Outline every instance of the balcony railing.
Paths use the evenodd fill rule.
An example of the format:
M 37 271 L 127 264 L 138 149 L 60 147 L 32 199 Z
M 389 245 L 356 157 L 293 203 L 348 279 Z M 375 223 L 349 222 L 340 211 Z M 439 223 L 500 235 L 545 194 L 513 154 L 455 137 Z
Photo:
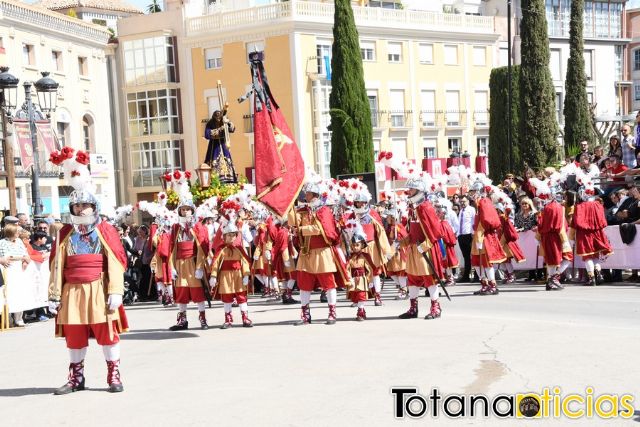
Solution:
M 223 30 L 236 31 L 242 27 L 254 27 L 262 23 L 272 24 L 279 22 L 304 22 L 324 24 L 329 28 L 333 25 L 334 15 L 334 5 L 330 3 L 323 3 L 312 1 L 292 0 L 285 2 L 230 11 L 210 10 L 204 10 L 205 15 L 188 19 L 186 26 L 187 37 L 207 34 L 215 30 Z M 494 30 L 494 21 L 493 17 L 411 10 L 395 10 L 373 7 L 353 6 L 354 17 L 357 25 L 362 26 L 377 26 L 385 28 L 401 28 L 405 30 L 448 30 L 458 32 L 491 34 Z
M 488 127 L 489 125 L 489 115 L 488 111 L 484 110 L 486 111 L 475 111 L 474 114 L 474 122 L 476 127 Z
M 371 120 L 372 126 L 373 128 L 377 128 L 381 127 L 382 120 L 384 113 L 384 111 L 378 110 L 371 110 Z
M 48 161 L 48 156 L 43 159 L 43 156 L 45 156 L 44 152 L 40 153 L 39 162 L 40 167 L 38 176 L 41 178 L 57 178 L 55 177 L 63 178 L 63 171 L 61 167 L 56 166 L 52 163 Z M 32 166 L 26 169 L 20 164 L 20 160 L 19 156 L 14 158 L 15 170 L 15 176 L 18 178 L 27 178 L 31 177 L 32 171 Z
M 388 112 L 389 124 L 390 128 L 404 128 L 411 127 L 411 120 L 412 110 L 393 110 Z
M 450 128 L 451 127 L 461 127 L 465 125 L 466 117 L 466 111 L 462 110 L 449 110 L 445 112 L 446 127 Z
M 422 110 L 420 113 L 420 118 L 421 128 L 428 129 L 433 129 L 437 127 L 440 120 L 438 120 L 441 115 L 442 111 L 430 110 Z

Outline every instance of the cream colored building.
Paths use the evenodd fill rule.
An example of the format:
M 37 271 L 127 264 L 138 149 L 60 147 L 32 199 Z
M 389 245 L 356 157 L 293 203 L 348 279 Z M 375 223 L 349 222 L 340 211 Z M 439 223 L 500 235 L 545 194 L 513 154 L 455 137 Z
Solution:
M 27 81 L 35 82 L 41 77 L 40 72 L 46 70 L 59 85 L 57 110 L 52 114 L 51 124 L 58 136 L 59 143 L 78 149 L 87 149 L 100 155 L 107 163 L 104 172 L 94 178 L 103 206 L 112 206 L 116 204 L 112 155 L 112 124 L 109 97 L 106 58 L 109 51 L 108 42 L 110 34 L 105 27 L 85 22 L 39 7 L 12 0 L 0 0 L 0 47 L 4 54 L 2 63 L 10 68 L 9 72 L 20 79 L 18 90 L 18 109 L 23 102 L 25 94 L 22 84 Z M 51 213 L 58 216 L 68 213 L 67 199 L 71 189 L 65 186 L 59 175 L 60 171 L 48 162 L 48 156 L 40 142 L 40 191 L 45 214 Z M 17 206 L 19 212 L 31 213 L 31 176 L 19 166 L 16 166 Z M 0 193 L 0 209 L 8 209 L 8 198 L 6 189 Z M 93 172 L 99 172 L 101 165 L 91 164 Z M 19 157 L 18 148 L 14 141 L 14 156 Z M 33 101 L 37 102 L 33 89 Z M 12 126 L 7 129 L 12 134 Z

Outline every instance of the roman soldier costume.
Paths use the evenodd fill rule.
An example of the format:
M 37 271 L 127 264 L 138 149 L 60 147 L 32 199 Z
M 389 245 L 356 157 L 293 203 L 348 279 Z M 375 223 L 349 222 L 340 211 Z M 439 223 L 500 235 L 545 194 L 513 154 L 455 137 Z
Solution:
M 399 212 L 395 209 L 387 209 L 384 213 L 386 224 L 385 230 L 388 240 L 396 250 L 393 256 L 386 264 L 387 275 L 393 280 L 398 287 L 398 294 L 396 299 L 407 299 L 407 278 L 406 274 L 407 252 L 407 247 L 401 247 L 400 242 L 404 240 L 408 235 L 406 228 L 399 220 Z
M 122 303 L 127 258 L 116 229 L 99 218 L 99 205 L 87 166 L 89 159 L 87 152 L 79 151 L 74 155 L 73 148 L 65 147 L 62 151 L 52 153 L 50 159 L 54 164 L 63 166 L 65 177 L 74 188 L 69 198 L 69 206 L 72 225 L 64 225 L 56 237 L 50 258 L 49 308 L 56 316 L 56 336 L 65 338 L 70 358 L 68 382 L 53 393 L 59 395 L 85 390 L 84 361 L 88 346 L 88 340 L 91 336 L 102 346 L 107 366 L 107 376 L 108 392 L 123 392 L 119 369 L 120 359 L 119 334 L 127 330 L 127 320 Z

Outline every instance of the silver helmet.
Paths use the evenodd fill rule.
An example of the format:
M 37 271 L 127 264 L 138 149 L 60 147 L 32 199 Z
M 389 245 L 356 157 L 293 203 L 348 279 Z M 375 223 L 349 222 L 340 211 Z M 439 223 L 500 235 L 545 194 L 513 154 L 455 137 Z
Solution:
M 303 192 L 306 193 L 314 193 L 318 195 L 318 197 L 321 193 L 320 189 L 318 184 L 310 182 L 306 184 L 305 184 L 303 188 Z
M 238 227 L 234 223 L 230 221 L 223 227 L 222 233 L 225 234 L 237 233 L 239 232 Z
M 85 189 L 80 190 L 74 190 L 69 197 L 69 208 L 71 219 L 71 223 L 74 225 L 89 226 L 96 224 L 99 220 L 99 203 L 95 195 L 91 192 Z M 73 205 L 80 204 L 85 204 L 85 203 L 93 206 L 93 215 L 81 216 L 74 215 L 73 209 Z
M 425 192 L 427 191 L 425 181 L 419 178 L 409 178 L 406 183 L 406 187 L 410 189 L 415 189 L 421 192 Z
M 366 235 L 365 235 L 360 232 L 355 232 L 352 237 L 351 239 L 351 243 L 353 244 L 358 243 L 362 243 L 366 245 L 367 240 Z

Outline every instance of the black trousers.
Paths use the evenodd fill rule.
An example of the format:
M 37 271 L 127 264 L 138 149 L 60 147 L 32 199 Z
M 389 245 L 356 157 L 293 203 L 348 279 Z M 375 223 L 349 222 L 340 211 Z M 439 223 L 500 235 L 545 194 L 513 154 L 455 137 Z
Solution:
M 472 234 L 465 234 L 463 235 L 459 235 L 458 238 L 459 245 L 463 256 L 464 262 L 464 271 L 462 276 L 461 281 L 471 280 L 471 252 L 472 238 Z

